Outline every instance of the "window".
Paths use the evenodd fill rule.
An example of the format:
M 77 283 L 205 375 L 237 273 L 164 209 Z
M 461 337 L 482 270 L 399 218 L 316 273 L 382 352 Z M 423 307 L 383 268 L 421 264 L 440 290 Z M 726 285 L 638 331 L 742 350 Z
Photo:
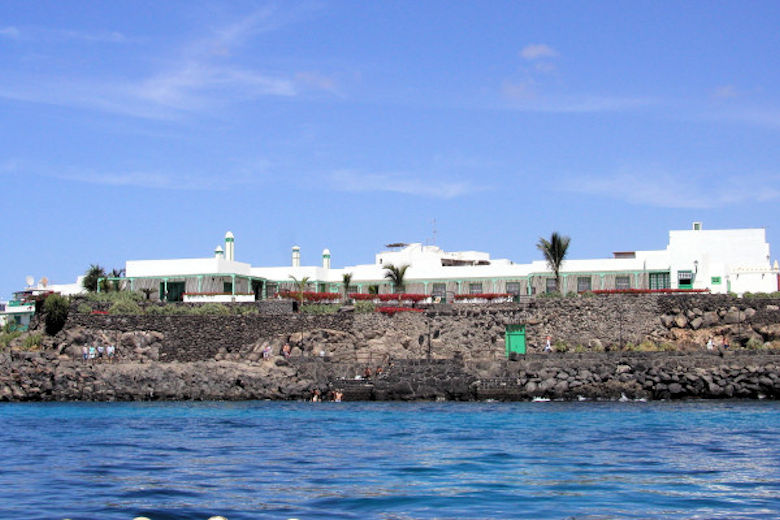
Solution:
M 442 298 L 446 297 L 446 283 L 433 283 L 432 288 L 432 296 Z
M 278 284 L 274 282 L 266 282 L 266 295 L 269 299 L 270 298 L 276 295 L 278 291 Z
M 720 285 L 721 283 L 721 277 L 717 276 L 713 276 L 712 278 L 711 276 L 711 284 L 714 285 Z
M 670 275 L 667 271 L 662 273 L 649 273 L 649 287 L 651 290 L 662 289 L 667 289 L 671 288 Z
M 520 282 L 507 282 L 506 287 L 506 292 L 512 295 L 519 295 L 521 292 L 521 286 Z
M 682 289 L 688 289 L 692 288 L 693 282 L 693 272 L 689 271 L 678 271 L 678 287 Z
M 469 294 L 481 294 L 482 292 L 482 283 L 469 283 Z
M 232 282 L 223 282 L 223 292 L 226 293 L 232 293 L 232 289 L 233 287 Z
M 546 292 L 549 293 L 556 292 L 557 290 L 556 279 L 554 278 L 547 278 L 546 281 Z
M 360 291 L 358 286 L 356 285 L 349 285 L 347 289 L 347 293 L 350 294 L 359 293 Z
M 577 292 L 579 293 L 586 292 L 590 292 L 592 287 L 591 282 L 591 277 L 577 277 Z
M 615 288 L 618 290 L 623 290 L 631 288 L 630 280 L 630 276 L 616 276 L 615 281 Z

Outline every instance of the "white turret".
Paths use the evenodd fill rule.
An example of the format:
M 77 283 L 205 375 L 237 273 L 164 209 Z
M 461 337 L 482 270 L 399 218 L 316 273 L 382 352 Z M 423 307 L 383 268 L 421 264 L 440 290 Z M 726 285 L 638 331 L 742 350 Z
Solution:
M 327 248 L 323 250 L 322 255 L 322 267 L 325 269 L 330 269 L 331 265 L 331 255 L 330 251 Z
M 232 232 L 228 231 L 225 236 L 225 256 L 228 261 L 235 261 L 235 249 L 234 236 Z
M 292 251 L 292 267 L 300 267 L 300 247 L 296 245 L 297 246 L 293 246 Z
M 224 251 L 222 247 L 221 246 L 217 246 L 214 251 L 214 254 L 216 258 L 224 258 Z

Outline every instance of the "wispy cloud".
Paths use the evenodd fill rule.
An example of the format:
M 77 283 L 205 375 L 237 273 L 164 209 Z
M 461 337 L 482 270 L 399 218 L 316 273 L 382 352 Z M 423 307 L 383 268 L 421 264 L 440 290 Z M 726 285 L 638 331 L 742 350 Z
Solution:
M 395 173 L 365 173 L 352 170 L 342 170 L 331 173 L 328 180 L 332 188 L 338 191 L 355 192 L 390 192 L 418 196 L 447 199 L 454 198 L 479 191 L 485 191 L 485 187 L 478 187 L 466 181 L 461 181 L 425 179 L 407 174 Z
M 124 43 L 130 41 L 123 33 L 116 31 L 95 31 L 91 32 L 66 29 L 54 29 L 36 26 L 19 28 L 14 26 L 0 27 L 0 37 L 4 37 L 32 42 L 42 43 L 72 41 L 90 43 Z
M 39 75 L 6 73 L 4 85 L 0 85 L 0 97 L 11 99 L 104 111 L 143 118 L 164 119 L 176 118 L 179 114 L 213 110 L 227 104 L 267 96 L 293 97 L 309 91 L 337 92 L 336 80 L 315 71 L 280 73 L 269 73 L 242 65 L 231 55 L 252 38 L 263 31 L 273 30 L 277 25 L 273 9 L 260 9 L 230 24 L 212 31 L 206 36 L 182 46 L 178 51 L 165 58 L 155 60 L 163 64 L 157 70 L 145 76 L 133 78 L 46 78 Z M 97 41 L 101 40 L 120 41 L 125 37 L 119 33 L 90 34 L 71 32 L 60 32 L 68 37 Z
M 502 95 L 509 101 L 509 108 L 519 111 L 553 113 L 587 113 L 632 110 L 655 104 L 657 100 L 651 98 L 633 97 L 587 95 L 563 95 L 551 93 L 542 93 L 538 83 L 533 80 L 529 80 L 516 82 L 504 81 L 501 86 Z
M 547 44 L 527 44 L 520 52 L 521 57 L 530 61 L 542 58 L 552 58 L 558 56 L 558 52 Z
M 263 176 L 249 173 L 237 174 L 229 176 L 180 174 L 171 172 L 159 171 L 98 172 L 91 170 L 80 170 L 72 169 L 68 171 L 55 173 L 53 177 L 64 180 L 92 184 L 121 187 L 134 187 L 160 190 L 193 191 L 225 191 L 237 186 L 258 184 Z
M 17 39 L 20 37 L 21 33 L 19 29 L 15 27 L 10 26 L 0 28 L 0 37 L 10 38 L 13 39 Z
M 718 87 L 713 91 L 712 96 L 715 99 L 721 100 L 725 99 L 734 98 L 738 96 L 738 92 L 736 88 L 732 85 L 723 85 Z
M 727 176 L 723 177 L 701 176 L 653 171 L 621 173 L 603 176 L 580 176 L 564 179 L 559 185 L 566 191 L 610 198 L 638 205 L 667 208 L 698 209 L 716 208 L 754 202 L 755 203 L 780 200 L 780 175 Z M 759 191 L 754 188 L 759 185 L 763 187 Z

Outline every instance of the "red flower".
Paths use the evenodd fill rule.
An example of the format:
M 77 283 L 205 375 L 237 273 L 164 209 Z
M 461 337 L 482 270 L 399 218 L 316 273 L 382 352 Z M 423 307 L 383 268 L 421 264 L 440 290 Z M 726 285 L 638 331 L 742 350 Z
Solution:
M 378 307 L 375 312 L 380 312 L 391 316 L 399 312 L 423 312 L 423 310 L 414 308 L 404 307 Z

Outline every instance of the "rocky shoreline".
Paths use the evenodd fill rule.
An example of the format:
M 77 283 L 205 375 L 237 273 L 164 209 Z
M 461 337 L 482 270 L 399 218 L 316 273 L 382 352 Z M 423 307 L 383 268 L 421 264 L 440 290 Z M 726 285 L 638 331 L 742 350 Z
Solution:
M 141 362 L 102 363 L 58 359 L 50 353 L 30 352 L 4 353 L 0 358 L 4 368 L 0 376 L 0 401 L 139 401 L 162 400 L 309 400 L 316 389 L 326 398 L 335 390 L 342 392 L 345 400 L 444 400 L 471 401 L 488 399 L 510 401 L 544 398 L 566 400 L 591 399 L 780 399 L 780 354 L 745 352 L 686 354 L 662 353 L 618 353 L 534 355 L 512 361 L 465 362 L 461 359 L 411 359 L 390 361 L 379 376 L 356 379 L 363 369 L 362 365 L 317 358 L 285 359 L 281 357 L 256 362 L 208 361 L 159 363 Z
M 780 394 L 780 300 L 740 299 L 726 295 L 615 296 L 590 298 L 537 299 L 523 304 L 436 306 L 417 312 L 395 314 L 345 312 L 323 315 L 298 314 L 275 305 L 268 313 L 260 305 L 252 315 L 113 315 L 77 313 L 73 307 L 64 328 L 53 337 L 45 337 L 35 349 L 24 349 L 22 337 L 0 353 L 0 401 L 72 401 L 307 399 L 316 391 L 325 396 L 338 389 L 346 400 L 442 400 L 621 399 L 778 398 Z M 524 327 L 528 354 L 507 359 L 504 331 L 519 324 Z M 116 360 L 82 360 L 83 348 L 98 345 L 116 345 Z M 709 351 L 704 347 L 709 338 L 728 338 L 732 348 Z M 554 352 L 542 353 L 543 337 L 554 336 Z M 283 346 L 290 345 L 289 357 L 282 354 Z M 367 369 L 373 373 L 371 378 L 361 379 Z

